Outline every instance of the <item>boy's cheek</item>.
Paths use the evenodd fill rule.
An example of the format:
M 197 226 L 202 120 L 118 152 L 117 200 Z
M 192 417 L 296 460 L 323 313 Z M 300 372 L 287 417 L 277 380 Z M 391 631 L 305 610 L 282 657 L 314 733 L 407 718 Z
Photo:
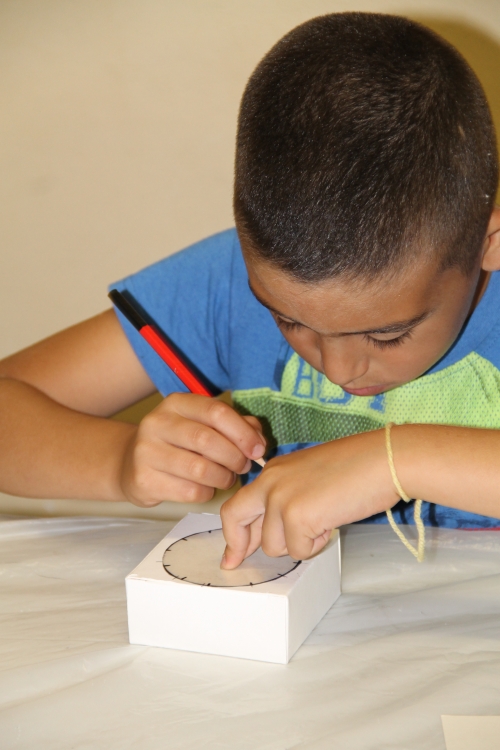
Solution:
M 387 353 L 383 360 L 377 362 L 378 367 L 383 368 L 388 376 L 393 375 L 395 387 L 408 383 L 418 378 L 430 369 L 443 357 L 454 342 L 456 337 L 450 334 L 446 329 L 436 331 L 434 336 L 428 335 L 421 341 L 409 341 L 401 346 L 401 350 Z

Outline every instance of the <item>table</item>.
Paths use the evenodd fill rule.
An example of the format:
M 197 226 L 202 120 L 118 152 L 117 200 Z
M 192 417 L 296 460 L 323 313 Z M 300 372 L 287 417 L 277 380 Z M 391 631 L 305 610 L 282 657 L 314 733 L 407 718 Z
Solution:
M 343 531 L 343 594 L 287 666 L 128 645 L 124 577 L 171 528 L 168 522 L 77 517 L 0 521 L 0 747 L 4 750 L 25 749 L 188 750 L 333 750 L 444 750 L 440 714 L 500 714 L 500 532 L 432 531 L 425 563 L 418 565 L 387 527 L 360 524 Z

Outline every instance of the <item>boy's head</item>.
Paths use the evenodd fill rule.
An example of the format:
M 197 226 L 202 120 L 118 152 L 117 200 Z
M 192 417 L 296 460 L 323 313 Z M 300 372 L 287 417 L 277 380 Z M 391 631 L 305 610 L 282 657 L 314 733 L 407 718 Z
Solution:
M 456 266 L 468 273 L 475 267 L 495 198 L 498 176 L 497 154 L 493 124 L 483 90 L 469 66 L 455 49 L 428 29 L 404 18 L 377 14 L 343 13 L 315 18 L 291 31 L 263 59 L 248 82 L 241 104 L 236 154 L 235 211 L 238 227 L 249 247 L 301 281 L 319 281 L 340 276 L 373 278 L 412 264 L 419 255 L 437 256 L 444 267 Z
M 474 73 L 456 50 L 429 30 L 404 18 L 376 14 L 344 13 L 315 18 L 290 32 L 263 59 L 249 81 L 242 100 L 237 141 L 234 205 L 236 221 L 253 289 L 260 299 L 285 319 L 296 320 L 322 340 L 356 339 L 358 331 L 371 331 L 426 316 L 410 329 L 425 326 L 447 295 L 457 303 L 448 310 L 448 325 L 441 321 L 442 340 L 394 379 L 359 365 L 359 354 L 351 353 L 351 377 L 330 375 L 321 352 L 316 359 L 298 345 L 290 329 L 283 331 L 297 351 L 332 380 L 355 391 L 372 386 L 382 391 L 420 375 L 444 353 L 457 335 L 473 303 L 487 235 L 497 189 L 498 165 L 494 128 L 484 93 Z M 409 297 L 420 284 L 419 298 L 402 305 L 395 298 Z M 317 314 L 308 314 L 318 304 Z M 378 295 L 382 304 L 373 306 Z M 351 306 L 353 315 L 343 314 Z

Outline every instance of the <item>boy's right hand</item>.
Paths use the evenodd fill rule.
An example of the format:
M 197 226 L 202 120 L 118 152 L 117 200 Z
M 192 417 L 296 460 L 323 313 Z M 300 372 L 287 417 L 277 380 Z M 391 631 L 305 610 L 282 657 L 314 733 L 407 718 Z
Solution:
M 235 483 L 237 474 L 243 474 L 250 469 L 252 459 L 262 458 L 265 451 L 265 441 L 259 421 L 253 416 L 242 417 L 230 406 L 218 400 L 193 394 L 175 393 L 166 397 L 161 404 L 142 420 L 129 444 L 124 456 L 120 481 L 121 487 L 126 499 L 136 505 L 143 507 L 152 507 L 166 500 L 181 502 L 205 502 L 213 497 L 215 488 L 228 489 Z

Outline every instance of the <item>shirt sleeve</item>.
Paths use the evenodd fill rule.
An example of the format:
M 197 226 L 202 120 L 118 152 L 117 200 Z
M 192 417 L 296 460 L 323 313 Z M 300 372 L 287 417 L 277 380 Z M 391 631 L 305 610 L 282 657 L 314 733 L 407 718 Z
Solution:
M 238 238 L 234 229 L 217 234 L 109 286 L 132 296 L 146 314 L 175 346 L 215 392 L 230 389 L 230 381 L 228 368 L 229 352 L 228 330 L 229 322 L 229 307 L 233 253 L 239 250 Z M 164 395 L 177 391 L 184 392 L 188 390 L 120 312 L 116 311 L 124 331 L 143 367 L 159 391 Z

